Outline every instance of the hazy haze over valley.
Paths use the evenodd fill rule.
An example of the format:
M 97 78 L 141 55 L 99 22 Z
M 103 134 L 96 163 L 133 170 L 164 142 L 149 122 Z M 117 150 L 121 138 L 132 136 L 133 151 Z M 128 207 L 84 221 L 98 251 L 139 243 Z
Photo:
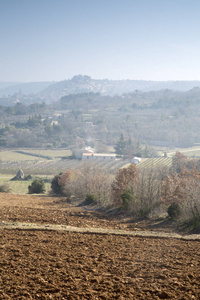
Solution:
M 200 3 L 196 0 L 159 1 L 113 0 L 108 1 L 76 0 L 47 0 L 41 1 L 9 0 L 0 2 L 0 31 L 2 42 L 0 50 L 0 73 L 1 145 L 5 147 L 48 147 L 65 147 L 78 148 L 100 144 L 115 147 L 121 133 L 126 140 L 131 139 L 140 151 L 145 144 L 153 146 L 179 147 L 192 146 L 200 142 L 199 130 L 200 78 L 198 29 L 200 25 L 199 13 Z M 90 129 L 85 127 L 88 121 L 92 125 Z
M 6 83 L 0 82 L 0 96 L 7 95 L 5 96 L 11 95 L 15 93 L 30 94 L 39 94 L 40 97 L 50 97 L 55 100 L 57 100 L 62 96 L 66 94 L 74 94 L 92 92 L 98 92 L 105 95 L 120 95 L 124 93 L 128 93 L 132 92 L 136 90 L 145 91 L 150 91 L 154 90 L 156 91 L 164 89 L 168 89 L 176 91 L 187 91 L 195 87 L 200 87 L 200 81 L 156 81 L 134 80 L 123 80 L 93 79 L 87 75 L 77 75 L 70 79 L 58 82 L 41 82 L 19 83 Z

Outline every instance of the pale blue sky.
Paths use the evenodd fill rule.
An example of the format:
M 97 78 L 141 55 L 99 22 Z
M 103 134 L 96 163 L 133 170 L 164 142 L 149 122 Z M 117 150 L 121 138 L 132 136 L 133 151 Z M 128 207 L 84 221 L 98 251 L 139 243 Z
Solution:
M 97 79 L 133 79 L 156 80 L 200 80 L 200 0 L 194 0 L 0 0 L 0 81 L 57 81 L 67 79 L 79 74 L 87 75 Z

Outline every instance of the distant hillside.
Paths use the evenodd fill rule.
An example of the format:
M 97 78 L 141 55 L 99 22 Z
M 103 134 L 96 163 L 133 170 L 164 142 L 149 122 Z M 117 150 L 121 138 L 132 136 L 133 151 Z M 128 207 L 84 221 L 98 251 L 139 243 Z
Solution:
M 58 82 L 41 82 L 19 83 L 12 83 L 0 82 L 0 97 L 14 94 L 19 93 L 26 95 L 33 94 L 37 95 L 38 98 L 43 99 L 48 102 L 48 103 L 59 99 L 64 96 L 71 94 L 95 93 L 99 93 L 102 95 L 110 95 L 108 96 L 121 95 L 127 93 L 131 93 L 137 90 L 144 92 L 163 90 L 182 91 L 187 91 L 192 89 L 195 87 L 200 87 L 200 81 L 156 81 L 134 80 L 123 80 L 93 79 L 89 76 L 85 75 L 77 75 L 70 79 Z
M 166 89 L 181 91 L 187 91 L 195 87 L 200 87 L 200 81 L 155 81 L 133 80 L 114 80 L 102 79 L 104 80 L 93 79 L 88 76 L 76 75 L 72 79 L 54 83 L 50 85 L 40 93 L 40 96 L 49 100 L 57 100 L 66 95 L 71 94 L 79 94 L 92 92 L 95 93 L 99 93 L 103 95 L 111 95 L 109 96 L 117 95 L 121 95 L 125 93 L 129 93 L 138 90 L 145 92 L 152 91 L 156 91 Z
M 141 92 L 136 90 L 130 93 L 126 93 L 117 96 L 103 95 L 99 93 L 95 93 L 91 92 L 87 93 L 72 94 L 66 95 L 60 98 L 57 102 L 59 109 L 70 110 L 76 110 L 78 106 L 79 110 L 105 109 L 112 110 L 118 110 L 126 112 L 130 112 L 136 109 L 151 109 L 155 110 L 160 109 L 177 109 L 177 110 L 181 109 L 181 113 L 182 112 L 190 107 L 195 107 L 196 105 L 200 105 L 200 88 L 196 87 L 188 91 L 175 91 L 167 89 L 156 91 Z
M 17 82 L 0 82 L 0 90 L 2 89 L 9 88 L 7 87 L 12 86 L 18 84 Z
M 7 95 L 12 95 L 16 93 L 29 94 L 36 94 L 38 93 L 53 83 L 51 82 L 39 82 L 21 83 L 8 83 L 0 82 L 0 96 Z

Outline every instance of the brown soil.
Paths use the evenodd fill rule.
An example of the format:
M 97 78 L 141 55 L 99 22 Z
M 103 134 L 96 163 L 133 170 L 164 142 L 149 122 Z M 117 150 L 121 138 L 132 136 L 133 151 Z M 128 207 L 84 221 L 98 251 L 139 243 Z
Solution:
M 67 203 L 65 198 L 60 197 L 56 198 L 44 196 L 25 195 L 7 194 L 0 193 L 0 221 L 24 222 L 46 224 L 61 224 L 71 226 L 81 227 L 108 228 L 124 230 L 138 230 L 149 229 L 158 231 L 171 232 L 174 230 L 168 222 L 158 222 L 158 223 L 147 220 L 142 220 L 139 222 L 133 222 L 131 218 L 126 216 L 113 214 L 104 214 L 96 210 L 91 206 L 89 210 L 75 205 Z
M 0 299 L 110 299 L 200 299 L 200 264 L 199 260 L 200 242 L 170 238 L 159 238 L 124 236 L 109 234 L 72 232 L 51 230 L 39 230 L 7 229 L 0 225 Z M 130 224 L 122 220 L 110 219 L 96 212 L 92 212 L 64 203 L 61 199 L 57 198 L 0 194 L 0 222 L 27 222 L 45 224 L 63 224 L 80 227 L 95 227 L 130 230 Z

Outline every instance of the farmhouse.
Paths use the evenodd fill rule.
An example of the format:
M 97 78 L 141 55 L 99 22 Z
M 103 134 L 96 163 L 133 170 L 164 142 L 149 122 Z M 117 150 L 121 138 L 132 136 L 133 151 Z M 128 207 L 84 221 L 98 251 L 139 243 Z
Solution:
M 116 154 L 99 153 L 83 153 L 82 155 L 82 159 L 85 160 L 87 159 L 92 160 L 115 160 L 116 158 Z

